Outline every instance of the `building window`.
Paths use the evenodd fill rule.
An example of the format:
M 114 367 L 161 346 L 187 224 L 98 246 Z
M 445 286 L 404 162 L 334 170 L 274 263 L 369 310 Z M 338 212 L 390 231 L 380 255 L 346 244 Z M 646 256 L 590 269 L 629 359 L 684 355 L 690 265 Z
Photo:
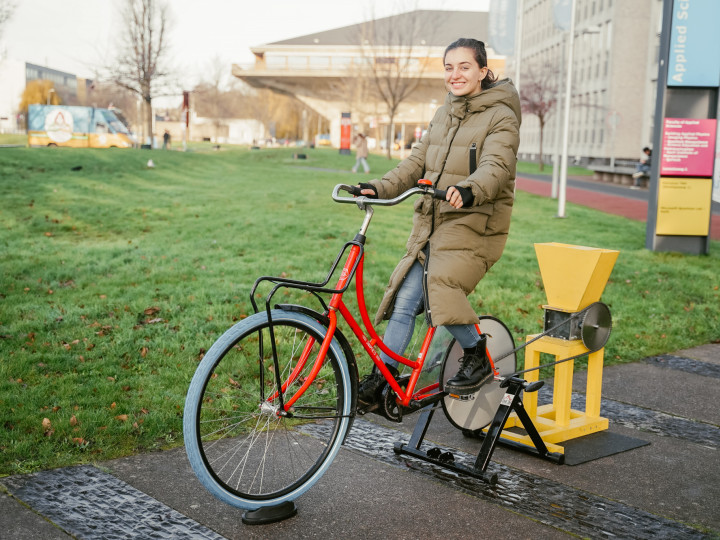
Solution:
M 266 64 L 268 68 L 285 68 L 287 64 L 287 57 L 283 56 L 267 56 L 266 59 Z
M 330 67 L 330 56 L 309 56 L 309 62 L 310 68 L 315 69 L 326 69 Z
M 308 67 L 308 57 L 302 56 L 288 56 L 288 68 L 295 68 L 300 69 Z

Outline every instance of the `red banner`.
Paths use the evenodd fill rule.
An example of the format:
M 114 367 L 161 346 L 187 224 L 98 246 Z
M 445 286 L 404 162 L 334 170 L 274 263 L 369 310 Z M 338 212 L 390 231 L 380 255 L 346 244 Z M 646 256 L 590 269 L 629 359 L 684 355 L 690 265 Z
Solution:
M 351 117 L 351 113 L 341 113 L 340 153 L 350 153 L 351 139 L 352 126 Z

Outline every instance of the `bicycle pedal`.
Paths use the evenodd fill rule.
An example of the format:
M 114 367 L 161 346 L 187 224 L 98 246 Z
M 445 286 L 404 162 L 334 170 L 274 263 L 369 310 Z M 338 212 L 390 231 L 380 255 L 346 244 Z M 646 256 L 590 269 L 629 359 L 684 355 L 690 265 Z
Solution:
M 378 408 L 378 404 L 376 403 L 367 404 L 359 401 L 356 410 L 356 414 L 359 416 L 363 416 L 368 413 L 376 412 Z
M 460 401 L 471 401 L 475 400 L 475 394 L 460 395 L 458 394 L 448 393 L 447 396 L 453 399 Z

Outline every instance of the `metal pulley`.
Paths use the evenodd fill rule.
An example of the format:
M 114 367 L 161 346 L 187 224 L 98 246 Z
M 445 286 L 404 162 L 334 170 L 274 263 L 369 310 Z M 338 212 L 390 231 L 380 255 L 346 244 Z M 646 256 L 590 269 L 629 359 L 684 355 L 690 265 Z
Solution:
M 579 324 L 580 330 L 580 336 L 585 347 L 593 352 L 603 348 L 607 342 L 611 331 L 612 323 L 610 310 L 606 304 L 599 302 L 595 302 L 581 312 L 583 315 Z

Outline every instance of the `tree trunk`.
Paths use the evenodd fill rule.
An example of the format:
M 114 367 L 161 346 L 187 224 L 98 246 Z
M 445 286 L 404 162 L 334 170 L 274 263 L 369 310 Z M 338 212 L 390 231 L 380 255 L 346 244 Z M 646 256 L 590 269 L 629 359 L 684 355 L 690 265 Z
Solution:
M 388 159 L 392 159 L 392 147 L 394 140 L 394 112 L 391 112 L 389 116 L 389 122 L 387 130 L 386 139 L 386 154 Z
M 146 120 L 146 124 L 147 136 L 149 139 L 149 143 L 152 149 L 154 140 L 153 127 L 153 119 L 152 98 L 149 96 L 145 96 Z

